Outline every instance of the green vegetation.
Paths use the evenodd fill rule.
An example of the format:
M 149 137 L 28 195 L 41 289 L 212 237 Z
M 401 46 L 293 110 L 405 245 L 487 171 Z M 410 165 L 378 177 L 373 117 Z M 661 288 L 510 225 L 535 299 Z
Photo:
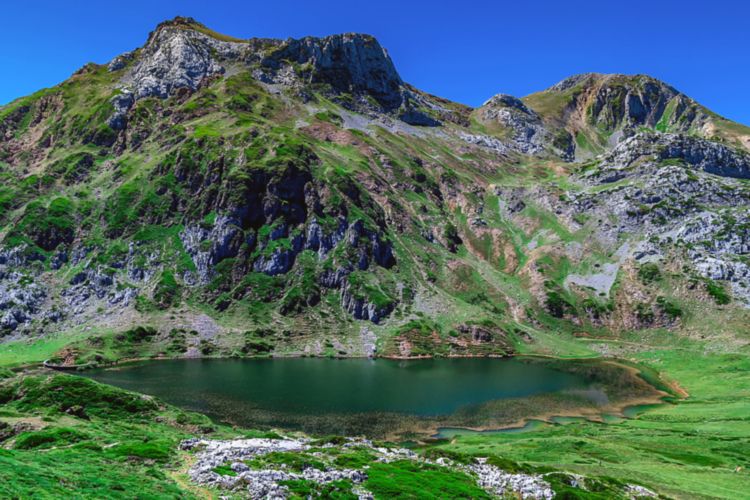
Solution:
M 55 412 L 63 413 L 72 412 L 76 413 L 84 412 L 86 417 L 115 418 L 123 418 L 134 415 L 138 418 L 146 418 L 157 410 L 157 406 L 153 400 L 109 386 L 102 385 L 88 379 L 63 375 L 55 375 L 50 377 L 24 377 L 16 389 L 15 404 L 22 410 L 32 410 L 39 407 L 43 407 Z
M 236 476 L 237 474 L 230 466 L 226 465 L 221 465 L 214 468 L 213 471 L 218 474 L 226 476 Z
M 369 464 L 375 459 L 374 455 L 368 450 L 355 450 L 338 455 L 333 462 L 337 467 L 352 469 L 360 469 Z
M 581 421 L 558 425 L 550 425 L 522 433 L 465 434 L 454 438 L 454 442 L 440 447 L 465 453 L 493 454 L 539 467 L 554 467 L 585 474 L 610 476 L 621 481 L 634 482 L 657 488 L 666 495 L 678 497 L 704 496 L 730 498 L 744 498 L 747 485 L 747 456 L 742 450 L 749 444 L 750 426 L 745 416 L 750 409 L 750 395 L 748 381 L 750 357 L 736 354 L 705 354 L 691 350 L 646 350 L 635 358 L 656 370 L 665 372 L 681 383 L 691 396 L 685 401 L 650 409 L 634 419 L 610 422 L 605 425 Z
M 658 123 L 656 124 L 655 129 L 660 132 L 668 132 L 670 123 L 674 114 L 677 104 L 676 100 L 673 99 L 668 102 L 660 119 Z
M 644 284 L 650 284 L 657 281 L 661 278 L 661 273 L 658 265 L 654 263 L 646 263 L 639 268 L 638 272 L 638 276 Z
M 317 458 L 307 454 L 295 452 L 273 452 L 246 462 L 251 468 L 260 469 L 276 466 L 283 464 L 292 471 L 300 472 L 308 468 L 312 468 L 320 470 L 325 470 L 326 466 L 324 462 Z
M 374 283 L 371 275 L 367 273 L 357 271 L 352 273 L 348 277 L 348 281 L 352 288 L 352 292 L 355 297 L 360 298 L 369 303 L 373 304 L 379 309 L 388 308 L 394 306 L 395 300 L 388 291 L 383 289 L 382 284 L 378 284 Z
M 31 202 L 25 208 L 22 219 L 14 229 L 10 236 L 13 241 L 20 243 L 30 242 L 45 251 L 54 250 L 58 245 L 72 243 L 75 233 L 75 208 L 72 202 L 66 198 L 60 197 L 52 200 L 47 207 L 40 201 Z
M 179 300 L 180 287 L 174 275 L 171 271 L 163 271 L 159 281 L 156 286 L 153 296 L 154 301 L 160 309 L 167 309 L 177 304 Z
M 364 486 L 378 498 L 436 498 L 479 499 L 490 498 L 483 490 L 478 487 L 473 479 L 465 474 L 448 470 L 437 466 L 416 463 L 408 460 L 402 460 L 389 463 L 374 463 L 368 470 L 368 479 Z
M 320 498 L 329 498 L 337 500 L 354 500 L 360 497 L 352 493 L 353 484 L 349 481 L 342 480 L 336 481 L 323 485 L 321 485 L 313 481 L 305 480 L 290 480 L 280 483 L 289 489 L 290 494 L 290 498 L 297 499 Z
M 177 442 L 187 435 L 178 421 L 201 425 L 209 431 L 213 428 L 204 416 L 184 413 L 171 407 L 165 408 L 142 396 L 99 384 L 84 378 L 65 375 L 28 374 L 0 381 L 0 388 L 10 388 L 12 396 L 4 405 L 0 420 L 0 430 L 7 420 L 20 429 L 30 428 L 9 438 L 5 435 L 0 456 L 0 496 L 8 498 L 25 498 L 42 494 L 52 497 L 70 495 L 72 490 L 80 498 L 178 497 L 185 493 L 165 466 L 177 460 Z
M 682 309 L 677 305 L 665 297 L 659 296 L 657 299 L 657 303 L 664 312 L 668 317 L 673 320 L 683 315 Z
M 717 304 L 721 305 L 725 305 L 731 303 L 731 297 L 724 287 L 724 286 L 712 280 L 708 280 L 705 285 L 707 293 L 712 297 Z

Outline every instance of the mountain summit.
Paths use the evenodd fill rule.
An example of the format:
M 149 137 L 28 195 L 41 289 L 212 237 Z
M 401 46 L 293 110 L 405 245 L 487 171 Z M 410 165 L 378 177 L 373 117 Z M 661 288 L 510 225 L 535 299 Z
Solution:
M 109 70 L 122 73 L 120 81 L 124 95 L 116 101 L 117 115 L 112 121 L 119 124 L 122 116 L 136 100 L 148 97 L 167 97 L 181 90 L 194 91 L 213 77 L 230 72 L 252 69 L 254 78 L 267 84 L 280 84 L 292 87 L 319 86 L 320 90 L 350 95 L 356 100 L 351 103 L 361 108 L 372 107 L 379 111 L 407 110 L 410 96 L 387 53 L 373 36 L 353 33 L 334 35 L 322 38 L 307 37 L 298 40 L 238 39 L 219 35 L 192 19 L 178 17 L 171 21 L 162 23 L 151 33 L 145 46 L 137 51 L 119 56 L 109 64 Z
M 501 355 L 519 351 L 547 353 L 573 331 L 589 334 L 664 329 L 679 333 L 696 328 L 692 314 L 741 316 L 750 302 L 748 192 L 750 129 L 722 118 L 665 83 L 646 76 L 583 74 L 522 98 L 497 93 L 476 110 L 421 91 L 402 80 L 386 50 L 370 35 L 346 34 L 294 40 L 240 39 L 218 34 L 188 17 L 160 23 L 143 46 L 103 65 L 87 64 L 63 83 L 0 107 L 0 327 L 7 340 L 60 332 L 73 338 L 58 355 L 71 362 L 100 362 L 131 356 L 278 355 L 298 354 L 418 357 L 426 355 Z M 134 344 L 123 341 L 118 332 L 132 323 L 159 326 L 149 338 Z M 72 335 L 89 328 L 112 333 L 95 337 Z

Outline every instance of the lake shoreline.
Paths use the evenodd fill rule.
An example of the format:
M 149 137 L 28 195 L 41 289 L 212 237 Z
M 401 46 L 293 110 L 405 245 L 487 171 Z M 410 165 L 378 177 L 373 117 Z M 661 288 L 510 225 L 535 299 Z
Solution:
M 426 355 L 408 356 L 385 355 L 381 356 L 361 356 L 357 355 L 347 356 L 326 356 L 299 354 L 242 357 L 224 356 L 157 356 L 124 358 L 104 363 L 87 363 L 83 365 L 71 365 L 51 363 L 49 359 L 45 360 L 41 363 L 32 363 L 16 366 L 15 369 L 20 370 L 37 367 L 41 364 L 43 368 L 62 371 L 81 371 L 93 369 L 107 369 L 138 362 L 173 360 L 257 360 L 280 359 L 329 359 L 334 360 L 365 359 L 376 360 L 380 359 L 402 361 L 415 361 L 435 359 L 496 359 L 533 358 L 566 361 L 607 360 L 615 360 L 620 359 L 600 356 L 562 357 L 540 354 L 528 354 L 515 353 L 511 354 L 489 354 L 485 355 L 473 354 L 451 354 L 443 356 Z
M 632 394 L 617 392 L 612 394 L 613 400 L 600 405 L 582 399 L 573 392 L 566 395 L 558 394 L 556 399 L 552 392 L 547 400 L 532 396 L 497 400 L 503 401 L 511 408 L 511 416 L 504 411 L 497 412 L 482 410 L 485 423 L 478 422 L 476 416 L 453 413 L 433 417 L 414 414 L 392 415 L 380 412 L 384 422 L 390 419 L 394 422 L 393 429 L 383 434 L 386 439 L 404 440 L 404 435 L 410 434 L 419 435 L 418 440 L 434 438 L 444 428 L 452 428 L 475 432 L 507 431 L 524 427 L 532 420 L 553 424 L 556 418 L 579 418 L 594 422 L 605 423 L 606 417 L 629 418 L 625 413 L 630 408 L 646 405 L 666 405 L 677 391 L 664 391 L 642 376 L 644 369 L 639 368 L 637 362 L 633 367 L 633 361 L 602 357 L 568 358 L 528 355 L 507 356 L 454 356 L 401 359 L 389 357 L 345 357 L 295 356 L 243 358 L 239 357 L 159 357 L 123 359 L 108 365 L 101 365 L 97 368 L 105 372 L 144 362 L 175 361 L 262 361 L 291 359 L 346 360 L 367 359 L 393 361 L 418 361 L 476 358 L 513 359 L 519 360 L 581 363 L 578 369 L 591 369 L 595 363 L 610 367 L 610 371 L 622 370 L 631 376 L 639 392 Z M 295 429 L 300 423 L 280 416 L 277 420 L 283 423 L 275 424 L 271 410 L 256 420 L 255 425 L 265 428 Z M 242 427 L 253 426 L 253 424 L 231 415 L 209 411 L 209 416 L 217 422 L 223 422 Z M 516 406 L 529 413 L 513 417 L 512 412 Z M 669 383 L 660 378 L 660 386 L 671 387 Z M 356 417 L 348 414 L 349 421 L 355 421 Z M 552 406 L 548 411 L 543 406 Z M 526 402 L 530 407 L 523 409 Z M 593 365 L 586 368 L 588 362 Z M 139 389 L 130 389 L 140 393 Z M 338 416 L 331 413 L 331 418 Z

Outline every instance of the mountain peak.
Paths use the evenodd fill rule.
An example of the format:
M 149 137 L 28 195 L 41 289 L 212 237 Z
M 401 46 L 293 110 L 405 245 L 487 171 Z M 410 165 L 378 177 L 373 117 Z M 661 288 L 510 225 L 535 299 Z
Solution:
M 639 74 L 603 73 L 589 72 L 585 73 L 576 74 L 566 78 L 547 89 L 546 92 L 565 92 L 571 89 L 578 87 L 621 85 L 628 85 L 636 87 L 642 87 L 646 85 L 655 85 L 676 94 L 680 93 L 670 85 L 652 76 L 645 74 Z
M 576 86 L 588 80 L 594 79 L 598 76 L 602 75 L 598 73 L 582 73 L 570 76 L 564 79 L 552 86 L 547 89 L 547 91 L 559 92 L 563 92 Z
M 203 25 L 191 17 L 176 16 L 172 19 L 160 22 L 149 34 L 147 39 L 146 46 L 150 45 L 154 40 L 163 30 L 167 30 L 173 28 L 198 31 L 202 29 L 208 29 Z
M 156 26 L 156 27 L 149 35 L 146 45 L 148 45 L 157 34 L 164 30 L 181 30 L 197 32 L 219 41 L 225 42 L 242 43 L 247 43 L 248 40 L 234 37 L 217 32 L 209 28 L 192 17 L 177 16 L 172 19 L 163 21 Z
M 176 16 L 172 19 L 163 21 L 157 25 L 157 31 L 160 27 L 173 26 L 181 26 L 193 28 L 194 27 L 201 27 L 205 28 L 206 26 L 191 17 L 180 16 Z
M 566 78 L 546 90 L 525 97 L 524 102 L 541 116 L 550 128 L 565 131 L 575 140 L 577 158 L 590 157 L 614 146 L 623 138 L 633 134 L 643 127 L 663 132 L 694 133 L 703 136 L 713 134 L 710 114 L 696 102 L 664 82 L 648 75 L 640 74 L 631 75 L 621 74 L 583 73 Z
M 220 61 L 240 57 L 241 44 L 231 40 L 221 39 L 222 35 L 214 34 L 204 26 L 191 18 L 178 17 L 172 20 L 160 23 L 150 35 L 147 42 L 137 55 L 134 62 L 123 76 L 121 81 L 125 89 L 132 91 L 136 99 L 152 96 L 166 98 L 177 88 L 197 89 L 207 78 L 225 71 Z M 126 65 L 120 64 L 110 64 L 110 70 L 117 71 Z M 122 59 L 117 57 L 114 62 Z
M 117 129 L 124 126 L 124 116 L 137 100 L 147 97 L 166 98 L 179 89 L 194 91 L 215 77 L 225 73 L 227 67 L 244 68 L 252 72 L 254 77 L 266 83 L 277 83 L 295 87 L 311 84 L 323 84 L 336 94 L 346 94 L 366 104 L 370 96 L 386 111 L 398 110 L 405 102 L 404 84 L 387 52 L 372 35 L 357 33 L 336 34 L 320 38 L 315 37 L 281 40 L 251 39 L 242 40 L 217 33 L 190 17 L 178 17 L 161 23 L 151 32 L 145 45 L 139 50 L 116 57 L 109 65 L 110 72 L 124 70 L 120 80 L 121 94 L 114 98 L 115 115 L 110 119 L 110 125 Z

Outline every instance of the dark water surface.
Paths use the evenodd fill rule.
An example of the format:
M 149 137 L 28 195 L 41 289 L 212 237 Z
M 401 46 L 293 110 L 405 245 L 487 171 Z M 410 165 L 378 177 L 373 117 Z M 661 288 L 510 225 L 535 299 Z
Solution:
M 590 399 L 602 394 L 596 384 L 584 373 L 567 371 L 538 360 L 530 361 L 522 358 L 500 359 L 477 358 L 400 361 L 395 360 L 295 358 L 289 359 L 240 360 L 232 359 L 180 360 L 155 360 L 85 373 L 101 382 L 155 396 L 171 404 L 204 413 L 215 419 L 249 426 L 274 424 L 311 431 L 352 431 L 345 422 L 353 416 L 369 418 L 373 415 L 397 415 L 433 419 L 491 401 L 522 398 L 542 394 L 584 394 Z M 317 425 L 328 415 L 327 425 Z

